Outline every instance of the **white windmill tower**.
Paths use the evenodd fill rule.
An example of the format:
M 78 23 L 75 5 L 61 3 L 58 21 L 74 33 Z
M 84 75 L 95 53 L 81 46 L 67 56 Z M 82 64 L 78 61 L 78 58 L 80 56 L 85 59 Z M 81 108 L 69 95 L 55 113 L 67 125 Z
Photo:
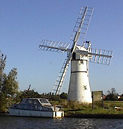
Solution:
M 65 44 L 60 42 L 56 42 L 47 40 L 42 40 L 41 44 L 39 46 L 40 49 L 48 51 L 54 51 L 59 52 L 59 51 L 63 52 L 67 52 L 67 57 L 65 60 L 57 80 L 56 81 L 54 90 L 56 95 L 60 93 L 60 90 L 63 84 L 63 81 L 68 68 L 70 61 L 71 63 L 71 72 L 69 85 L 68 96 L 68 100 L 75 101 L 77 101 L 81 103 L 91 103 L 92 101 L 91 92 L 89 82 L 89 78 L 88 67 L 89 61 L 97 63 L 106 64 L 108 65 L 112 56 L 112 52 L 110 51 L 103 50 L 99 49 L 99 50 L 91 48 L 91 42 L 89 41 L 82 41 L 83 43 L 83 45 L 81 46 L 77 44 L 81 33 L 82 37 L 85 37 L 91 17 L 93 13 L 93 8 L 87 7 L 83 7 L 80 12 L 80 16 L 77 19 L 77 21 L 73 31 L 74 32 L 74 36 L 72 42 L 72 46 L 73 47 L 69 48 L 69 44 Z

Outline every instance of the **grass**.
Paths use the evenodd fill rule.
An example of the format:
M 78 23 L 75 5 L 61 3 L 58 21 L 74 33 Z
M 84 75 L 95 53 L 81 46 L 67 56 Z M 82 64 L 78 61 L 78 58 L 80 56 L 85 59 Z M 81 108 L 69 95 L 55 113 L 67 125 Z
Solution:
M 63 109 L 65 112 L 65 116 L 70 116 L 79 114 L 78 115 L 84 114 L 82 115 L 89 114 L 95 114 L 93 115 L 100 114 L 107 114 L 105 115 L 110 114 L 110 115 L 117 114 L 123 114 L 123 101 L 104 101 L 103 107 L 102 108 L 100 103 L 96 103 L 95 102 L 94 107 L 92 110 L 92 105 L 90 104 L 80 104 L 76 102 L 69 102 L 65 100 L 61 100 L 58 102 L 59 101 L 51 102 L 51 103 L 55 105 L 61 105 Z M 117 110 L 114 108 L 115 106 L 118 107 L 122 108 L 119 110 Z

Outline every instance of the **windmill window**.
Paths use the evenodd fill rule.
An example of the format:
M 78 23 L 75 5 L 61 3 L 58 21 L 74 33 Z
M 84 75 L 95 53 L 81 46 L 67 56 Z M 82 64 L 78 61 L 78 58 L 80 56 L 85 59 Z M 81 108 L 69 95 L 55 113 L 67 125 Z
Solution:
M 76 59 L 76 53 L 73 53 L 72 58 L 75 59 Z
M 84 86 L 84 89 L 87 90 L 87 86 Z
M 81 64 L 84 64 L 83 60 L 81 60 Z

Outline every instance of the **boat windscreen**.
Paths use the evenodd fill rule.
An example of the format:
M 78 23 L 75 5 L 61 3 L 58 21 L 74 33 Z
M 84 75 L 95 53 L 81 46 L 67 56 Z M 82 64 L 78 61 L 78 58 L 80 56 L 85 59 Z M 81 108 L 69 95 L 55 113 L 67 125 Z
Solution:
M 49 103 L 47 99 L 40 99 L 40 102 L 43 103 Z

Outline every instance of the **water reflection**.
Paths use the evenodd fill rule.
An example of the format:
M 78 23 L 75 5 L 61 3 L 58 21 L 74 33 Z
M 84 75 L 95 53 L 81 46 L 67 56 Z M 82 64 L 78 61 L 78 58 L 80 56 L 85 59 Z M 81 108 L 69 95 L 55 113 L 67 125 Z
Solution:
M 123 120 L 121 119 L 91 119 L 75 118 L 71 118 L 57 119 L 39 118 L 20 117 L 2 117 L 1 115 L 0 120 L 0 129 L 123 129 Z

